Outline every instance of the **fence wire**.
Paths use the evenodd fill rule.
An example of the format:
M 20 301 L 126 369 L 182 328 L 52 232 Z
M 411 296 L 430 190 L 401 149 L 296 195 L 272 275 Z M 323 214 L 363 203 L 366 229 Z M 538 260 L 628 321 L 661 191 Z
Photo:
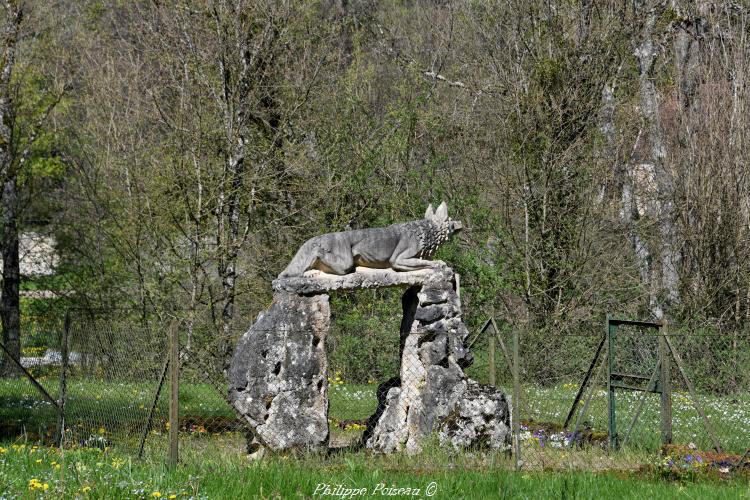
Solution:
M 605 342 L 595 363 L 594 358 L 605 336 L 603 324 L 593 324 L 566 331 L 516 331 L 520 355 L 515 359 L 512 349 L 514 331 L 508 324 L 469 339 L 474 362 L 464 368 L 467 375 L 484 385 L 493 381 L 509 397 L 518 382 L 518 432 L 514 435 L 520 453 L 495 453 L 477 448 L 467 451 L 472 466 L 531 469 L 630 469 L 657 463 L 671 467 L 750 468 L 739 460 L 750 446 L 750 333 L 685 327 L 669 329 L 670 344 L 680 361 L 671 356 L 672 444 L 662 447 L 660 394 L 616 389 L 616 421 L 621 447 L 616 453 L 609 446 L 608 346 Z M 114 448 L 133 455 L 167 456 L 169 445 L 169 323 L 108 315 L 97 316 L 69 315 L 67 319 L 31 318 L 23 324 L 21 355 L 13 374 L 0 379 L 0 442 L 30 441 L 68 447 Z M 405 347 L 392 325 L 365 333 L 348 331 L 345 325 L 333 328 L 326 341 L 321 390 L 325 392 L 328 448 L 360 451 L 374 415 L 381 417 L 392 387 L 419 387 L 408 380 L 424 378 L 424 365 L 403 355 Z M 182 456 L 200 456 L 208 450 L 240 455 L 253 451 L 251 427 L 228 402 L 227 366 L 245 328 L 221 329 L 209 322 L 181 322 L 179 326 L 179 443 Z M 613 344 L 612 371 L 631 375 L 644 386 L 655 373 L 659 362 L 659 336 L 653 331 L 622 325 Z M 452 449 L 437 455 L 424 452 L 440 447 L 439 439 L 426 439 L 412 463 L 449 466 L 459 460 Z M 357 334 L 365 338 L 359 343 L 366 354 L 357 354 Z M 518 363 L 518 380 L 513 377 L 513 364 Z M 282 356 L 292 356 L 288 347 L 282 347 Z

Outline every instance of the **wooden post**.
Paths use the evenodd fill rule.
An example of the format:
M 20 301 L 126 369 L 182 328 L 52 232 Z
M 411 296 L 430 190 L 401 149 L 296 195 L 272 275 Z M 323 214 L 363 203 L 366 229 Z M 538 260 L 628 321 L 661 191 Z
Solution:
M 63 447 L 64 442 L 65 424 L 65 415 L 67 395 L 67 374 L 69 362 L 69 343 L 70 321 L 70 311 L 68 310 L 65 315 L 61 343 L 61 360 L 60 389 L 60 396 L 58 416 L 58 426 L 56 439 L 58 447 Z
M 614 346 L 614 339 L 616 332 L 617 326 L 610 323 L 611 317 L 607 314 L 606 327 L 606 333 L 608 353 L 607 364 L 608 368 L 607 373 L 608 399 L 608 423 L 609 445 L 609 451 L 612 452 L 618 450 L 616 423 L 616 414 L 615 389 L 612 385 L 612 374 L 614 370 L 614 357 L 615 353 Z
M 176 320 L 170 327 L 170 387 L 169 424 L 170 422 L 169 437 L 169 466 L 173 468 L 177 466 L 178 460 L 178 443 L 179 421 L 178 416 L 179 402 L 179 324 Z
M 512 414 L 512 425 L 513 441 L 515 449 L 515 467 L 517 471 L 521 469 L 522 464 L 520 442 L 520 414 L 519 410 L 521 393 L 519 371 L 519 335 L 518 328 L 514 326 L 513 329 L 513 391 Z
M 664 319 L 659 330 L 659 358 L 660 368 L 661 410 L 661 441 L 662 445 L 672 444 L 672 392 L 669 347 L 666 340 L 668 333 L 668 323 Z
M 496 351 L 496 344 L 495 335 L 490 335 L 489 342 L 489 385 L 496 387 L 496 361 L 495 357 Z

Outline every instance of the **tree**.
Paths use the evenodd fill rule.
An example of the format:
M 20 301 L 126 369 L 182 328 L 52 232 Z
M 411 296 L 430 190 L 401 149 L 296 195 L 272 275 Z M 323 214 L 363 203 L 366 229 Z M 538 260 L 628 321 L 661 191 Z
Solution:
M 43 63 L 34 55 L 44 48 L 44 23 L 37 25 L 26 21 L 35 15 L 32 3 L 19 0 L 9 0 L 2 4 L 2 66 L 0 70 L 0 181 L 2 185 L 2 214 L 0 230 L 0 247 L 2 251 L 2 293 L 0 297 L 0 316 L 3 332 L 3 343 L 12 357 L 20 359 L 20 308 L 19 289 L 20 283 L 19 230 L 22 218 L 22 190 L 23 176 L 28 176 L 38 141 L 44 134 L 46 122 L 50 115 L 62 98 L 62 89 L 51 79 L 45 77 Z M 14 365 L 4 355 L 0 364 L 0 375 L 11 375 L 15 373 Z M 23 53 L 26 60 L 18 60 Z

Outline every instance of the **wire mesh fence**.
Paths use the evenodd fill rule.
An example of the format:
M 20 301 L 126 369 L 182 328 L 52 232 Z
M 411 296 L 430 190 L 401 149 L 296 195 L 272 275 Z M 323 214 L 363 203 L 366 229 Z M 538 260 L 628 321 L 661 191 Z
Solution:
M 506 325 L 466 338 L 472 362 L 463 367 L 467 375 L 484 385 L 492 383 L 510 398 L 518 391 L 514 453 L 472 449 L 463 455 L 439 442 L 439 425 L 433 425 L 434 437 L 425 439 L 413 461 L 447 466 L 470 455 L 472 466 L 533 469 L 621 469 L 653 464 L 682 467 L 750 468 L 741 458 L 750 445 L 750 334 L 674 325 L 668 331 L 621 324 L 611 345 L 604 325 L 595 323 L 564 331 L 526 331 Z M 23 324 L 22 351 L 13 376 L 0 378 L 0 440 L 7 443 L 22 440 L 69 447 L 115 448 L 131 455 L 168 456 L 170 444 L 170 328 L 176 328 L 179 345 L 179 397 L 177 401 L 177 435 L 181 456 L 199 456 L 209 451 L 245 455 L 253 440 L 252 428 L 229 402 L 226 369 L 244 328 L 218 328 L 211 323 L 152 321 L 114 315 L 89 316 L 70 314 L 65 318 L 36 318 Z M 409 339 L 373 324 L 368 352 L 351 361 L 357 347 L 354 332 L 335 327 L 326 342 L 320 390 L 325 395 L 326 447 L 356 452 L 364 449 L 368 430 L 382 415 L 400 389 L 402 399 L 413 405 L 424 404 L 426 392 L 416 379 L 427 380 L 423 364 L 408 361 Z M 659 338 L 668 333 L 670 413 L 670 439 L 664 438 L 664 385 L 662 365 L 666 361 Z M 434 337 L 415 344 L 413 353 L 434 341 Z M 612 401 L 612 383 L 645 389 L 645 391 L 616 387 Z M 292 356 L 288 347 L 281 346 L 281 356 Z M 617 435 L 617 450 L 612 447 L 613 427 Z M 513 351 L 514 334 L 518 343 L 518 356 Z M 404 394 L 413 387 L 418 393 Z
M 713 466 L 723 470 L 740 465 L 740 458 L 750 445 L 748 430 L 750 414 L 747 385 L 750 368 L 747 356 L 750 337 L 679 329 L 664 332 L 632 325 L 621 325 L 611 343 L 601 325 L 587 333 L 568 333 L 557 336 L 521 333 L 521 376 L 520 435 L 522 468 L 583 469 L 635 468 L 645 464 L 685 468 Z M 659 342 L 665 333 L 665 357 L 661 358 Z M 668 367 L 667 388 L 661 367 L 662 358 Z

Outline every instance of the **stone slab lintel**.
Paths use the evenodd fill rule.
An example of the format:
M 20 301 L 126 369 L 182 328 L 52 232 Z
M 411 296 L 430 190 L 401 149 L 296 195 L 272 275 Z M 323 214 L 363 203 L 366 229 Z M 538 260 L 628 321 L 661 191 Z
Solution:
M 453 281 L 454 271 L 442 261 L 434 261 L 434 267 L 413 271 L 398 272 L 392 269 L 376 269 L 361 267 L 357 267 L 354 273 L 343 275 L 337 275 L 325 273 L 317 270 L 308 271 L 301 277 L 275 279 L 272 283 L 272 287 L 275 292 L 284 292 L 308 295 L 326 293 L 337 290 L 350 289 L 364 289 L 390 287 L 408 287 L 440 282 Z

